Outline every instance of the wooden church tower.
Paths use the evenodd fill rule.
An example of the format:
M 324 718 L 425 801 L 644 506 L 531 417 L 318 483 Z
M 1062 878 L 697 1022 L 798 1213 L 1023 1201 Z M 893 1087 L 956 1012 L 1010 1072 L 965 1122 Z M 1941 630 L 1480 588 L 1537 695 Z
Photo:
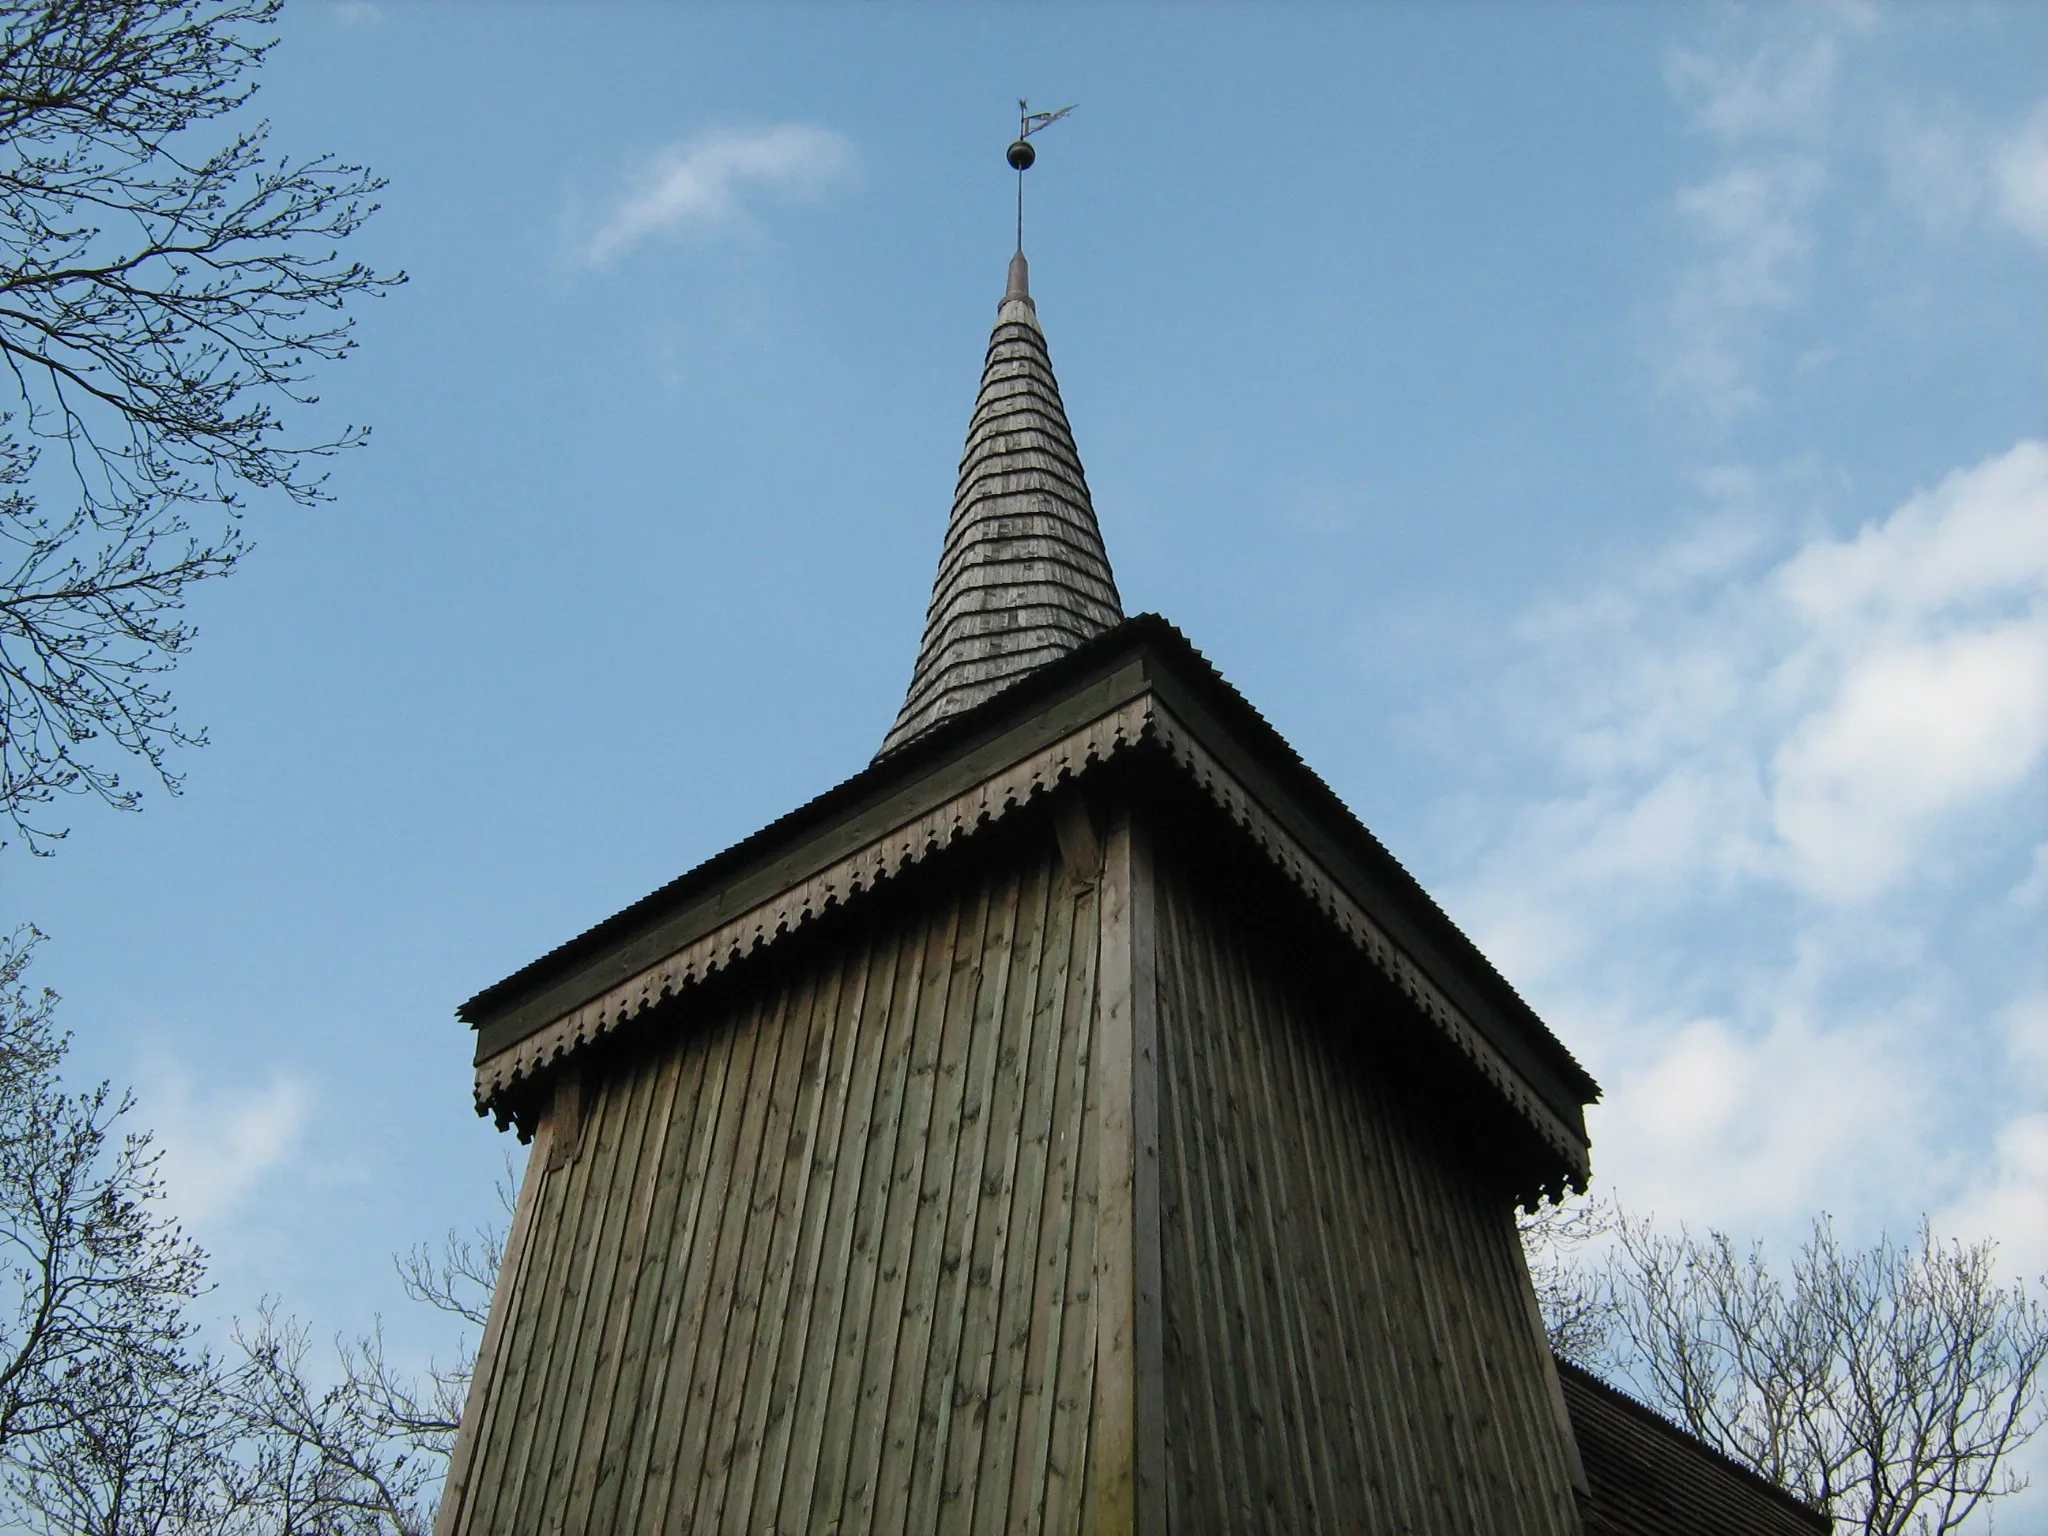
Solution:
M 867 769 L 473 999 L 479 1107 L 535 1141 L 440 1518 L 453 1533 L 1363 1532 L 1559 1536 L 1579 1531 L 1583 1472 L 1513 1226 L 1515 1204 L 1584 1184 L 1590 1079 L 1504 979 L 1264 719 L 1161 617 L 1124 617 L 1019 254 L 1000 305 L 913 681 L 880 754 Z

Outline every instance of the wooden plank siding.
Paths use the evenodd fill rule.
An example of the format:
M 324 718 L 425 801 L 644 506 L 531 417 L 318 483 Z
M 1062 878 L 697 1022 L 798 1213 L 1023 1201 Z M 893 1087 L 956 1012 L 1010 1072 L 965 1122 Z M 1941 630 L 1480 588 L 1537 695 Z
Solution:
M 1550 1357 L 1529 1319 L 1506 1196 L 1485 1186 L 1357 1051 L 1341 1050 L 1342 1005 L 1278 957 L 1196 876 L 1163 859 L 1156 877 L 1160 1257 L 1164 1295 L 1164 1425 L 1168 1523 L 1175 1532 L 1374 1532 L 1562 1536 L 1579 1528 Z
M 1071 877 L 1046 825 L 896 901 L 735 988 L 666 1044 L 614 1055 L 563 1096 L 565 1124 L 542 1125 L 439 1527 L 443 1533 L 630 1532 L 1068 1532 L 1082 1529 L 1096 1363 L 1097 1108 L 1088 1075 L 1098 1013 L 1099 883 Z M 565 1114 L 580 1096 L 580 1135 L 569 1136 Z

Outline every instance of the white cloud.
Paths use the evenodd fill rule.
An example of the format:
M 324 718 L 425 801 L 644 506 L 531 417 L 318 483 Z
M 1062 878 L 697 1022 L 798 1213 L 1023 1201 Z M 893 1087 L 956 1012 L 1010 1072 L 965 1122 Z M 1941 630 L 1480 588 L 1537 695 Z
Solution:
M 1695 124 L 1725 140 L 1740 142 L 1761 137 L 1815 139 L 1827 131 L 1836 91 L 1838 52 L 1835 38 L 1825 31 L 1817 35 L 1802 30 L 1793 36 L 1777 38 L 1737 59 L 1688 49 L 1675 52 L 1667 65 L 1667 83 L 1681 102 L 1690 108 Z M 1833 18 L 1816 18 L 1828 26 Z
M 1832 1196 L 1867 1195 L 1872 1184 L 1894 1185 L 1920 1153 L 1911 1133 L 1926 1126 L 1929 1108 L 1924 1091 L 1867 1030 L 1819 1030 L 1795 1014 L 1775 1019 L 1760 1033 L 1726 1019 L 1695 1020 L 1654 1034 L 1616 1073 L 1609 1105 L 1594 1112 L 1593 1128 L 1611 1188 L 1627 1204 L 1671 1218 L 1708 1216 L 1740 1227 L 1774 1223 L 1795 1229 Z M 1844 1147 L 1855 1147 L 1858 1162 L 1847 1178 L 1840 1162 Z M 1890 1125 L 1894 1134 L 1880 1139 L 1868 1135 L 1873 1121 Z
M 1818 1209 L 1889 1213 L 1896 1225 L 1963 1198 L 1985 1167 L 2005 1169 L 1974 1197 L 1980 1217 L 2024 1224 L 2041 1195 L 2032 1139 L 2048 1073 L 2002 1069 L 2000 1009 L 2031 987 L 2023 942 L 2008 938 L 1982 973 L 1942 950 L 1953 924 L 2017 933 L 2042 841 L 2041 793 L 2048 771 L 2048 445 L 2030 440 L 1955 473 L 1848 535 L 1819 534 L 1777 552 L 1742 515 L 1724 513 L 1629 580 L 1544 612 L 1524 633 L 1525 670 L 1510 682 L 1509 716 L 1541 755 L 1525 800 L 1450 903 L 1488 952 L 1531 994 L 1609 1090 L 1594 1122 L 1601 1175 L 1646 1207 L 1699 1220 L 1787 1222 Z M 1715 477 L 1735 497 L 1755 494 L 1754 476 Z
M 141 1075 L 145 1117 L 162 1152 L 161 1170 L 170 1207 L 188 1227 L 203 1231 L 231 1222 L 244 1208 L 266 1177 L 282 1167 L 295 1149 L 309 1121 L 311 1101 L 302 1083 L 278 1074 L 260 1086 L 200 1085 L 183 1064 L 159 1057 Z
M 2032 772 L 2048 749 L 2048 445 L 2026 441 L 2000 457 L 1954 475 L 1849 541 L 1817 540 L 1782 568 L 1775 581 L 1797 614 L 1804 636 L 1780 668 L 1795 686 L 1804 681 L 1815 704 L 1788 734 L 1772 760 L 1774 829 L 1792 856 L 1796 877 L 1810 891 L 1853 900 L 1881 893 L 1913 861 L 1951 812 L 1996 798 Z
M 1666 362 L 1667 383 L 1713 416 L 1726 417 L 1761 403 L 1754 377 L 1754 360 L 1764 316 L 1791 308 L 1806 292 L 1813 242 L 1809 213 L 1826 178 L 1816 157 L 1797 155 L 1745 161 L 1677 194 L 1676 209 L 1696 237 L 1701 255 L 1678 280 L 1670 306 L 1671 347 Z
M 1900 100 L 1891 101 L 1876 135 L 1876 149 L 1884 165 L 1894 203 L 1931 232 L 1950 234 L 1981 231 L 1986 225 L 2016 232 L 2037 244 L 2048 245 L 2048 100 L 2040 103 L 2015 125 L 1998 125 L 1951 101 L 1928 105 Z
M 796 201 L 813 200 L 846 180 L 855 166 L 852 143 L 837 132 L 809 125 L 787 124 L 759 131 L 719 131 L 657 151 L 631 179 L 631 187 L 582 243 L 584 258 L 593 265 L 602 265 L 652 236 L 726 231 L 748 223 L 747 195 L 766 194 Z
M 2048 101 L 2038 106 L 2020 129 L 1996 149 L 1992 158 L 1998 209 L 2007 222 L 2037 242 L 2048 246 Z
M 1733 56 L 1679 50 L 1667 65 L 1667 84 L 1695 125 L 1720 143 L 1721 165 L 1711 176 L 1678 192 L 1674 207 L 1697 252 L 1677 281 L 1666 312 L 1660 362 L 1667 388 L 1712 419 L 1726 420 L 1757 406 L 1762 401 L 1755 374 L 1766 318 L 1794 306 L 1806 293 L 1813 243 L 1812 210 L 1829 177 L 1824 151 L 1836 114 L 1840 14 L 1816 11 L 1762 45 Z
M 2017 123 L 1998 123 L 1966 102 L 1923 98 L 1879 68 L 1859 71 L 1854 90 L 1844 84 L 1845 63 L 1865 35 L 1885 32 L 1882 14 L 1846 6 L 1814 6 L 1763 14 L 1762 38 L 1714 51 L 1678 50 L 1667 63 L 1666 83 L 1676 103 L 1713 150 L 1706 172 L 1676 193 L 1671 208 L 1688 252 L 1657 311 L 1649 358 L 1668 395 L 1707 423 L 1723 428 L 1758 411 L 1770 397 L 1774 373 L 1788 381 L 1832 362 L 1831 350 L 1798 340 L 1814 306 L 1814 270 L 1824 232 L 1848 254 L 1898 237 L 1881 225 L 1901 212 L 1927 234 L 1951 240 L 2009 231 L 2048 246 L 2048 100 Z M 1896 303 L 1910 280 L 1894 271 L 1889 301 Z M 1846 223 L 1823 215 L 1854 205 L 1858 217 Z M 1887 269 L 1899 268 L 1897 251 L 1887 251 Z

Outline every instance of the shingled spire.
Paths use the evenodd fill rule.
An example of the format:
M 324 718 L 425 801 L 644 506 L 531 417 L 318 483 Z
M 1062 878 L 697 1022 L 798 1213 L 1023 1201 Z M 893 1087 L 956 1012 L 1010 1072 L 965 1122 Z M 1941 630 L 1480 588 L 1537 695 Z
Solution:
M 980 704 L 1034 670 L 1122 620 L 1123 612 L 1028 286 L 1028 266 L 1021 250 L 1011 261 L 1007 288 L 992 336 L 917 663 L 905 702 L 877 758 L 885 756 L 952 716 Z

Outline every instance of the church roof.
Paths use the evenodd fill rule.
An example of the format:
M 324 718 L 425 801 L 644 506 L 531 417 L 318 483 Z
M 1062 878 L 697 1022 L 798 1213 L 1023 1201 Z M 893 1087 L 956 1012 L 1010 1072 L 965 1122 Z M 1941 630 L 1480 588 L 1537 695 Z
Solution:
M 1720 1536 L 1731 1531 L 1760 1536 L 1823 1536 L 1834 1528 L 1831 1518 L 1762 1478 L 1616 1388 L 1560 1357 L 1556 1367 L 1588 1482 L 1580 1500 L 1586 1536 Z
M 886 756 L 946 719 L 982 703 L 1037 668 L 1122 621 L 1123 611 L 1028 285 L 1027 261 L 1021 251 L 1013 258 L 986 359 L 919 654 L 905 701 L 878 755 Z
M 972 709 L 953 715 L 851 778 L 469 1000 L 458 1015 L 477 1029 L 477 1106 L 506 1122 L 555 1065 L 737 965 L 750 964 L 830 914 L 851 909 L 914 868 L 969 846 L 1046 796 L 1140 760 L 1194 788 L 1222 821 L 1190 836 L 1243 840 L 1311 901 L 1321 920 L 1408 1001 L 1416 1036 L 1433 1037 L 1469 1064 L 1542 1144 L 1520 1193 L 1584 1186 L 1588 1166 L 1582 1107 L 1599 1088 L 1507 981 L 1277 731 L 1169 622 L 1140 614 L 1035 670 Z
M 1206 846 L 1244 845 L 1308 899 L 1313 925 L 1342 939 L 1411 1024 L 1403 1037 L 1462 1061 L 1483 1096 L 1517 1123 L 1516 1192 L 1529 1198 L 1584 1184 L 1589 1168 L 1583 1110 L 1599 1088 L 1509 984 L 1283 738 L 1170 624 L 1152 614 L 1125 620 L 1018 255 L 997 317 L 918 663 L 898 721 L 868 769 L 469 1000 L 459 1014 L 477 1029 L 477 1107 L 523 1127 L 539 1086 L 567 1059 L 828 916 L 864 904 L 870 893 L 1071 785 L 1103 777 L 1135 784 Z M 1197 792 L 1173 802 L 1166 779 Z

